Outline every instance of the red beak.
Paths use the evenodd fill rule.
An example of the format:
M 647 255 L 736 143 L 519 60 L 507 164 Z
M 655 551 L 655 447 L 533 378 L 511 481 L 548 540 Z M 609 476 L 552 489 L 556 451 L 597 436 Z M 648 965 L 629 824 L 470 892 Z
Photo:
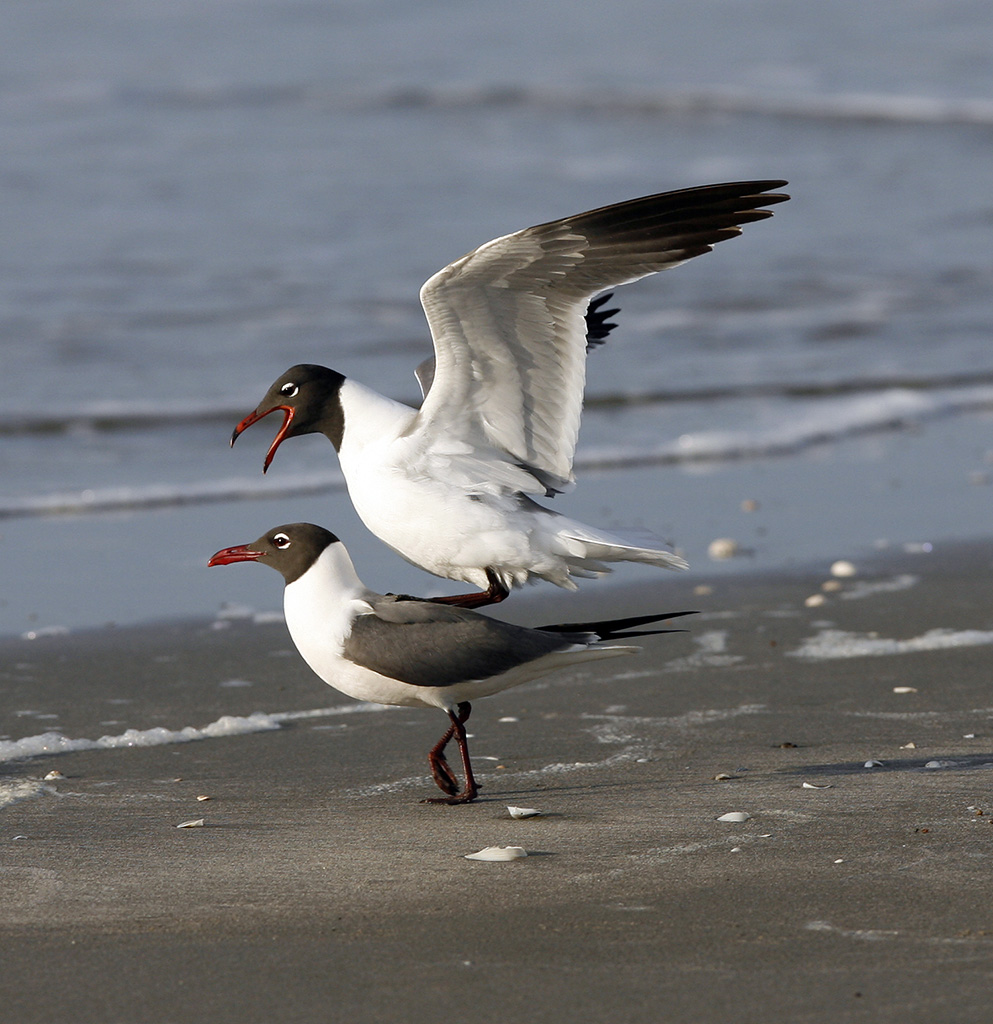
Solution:
M 248 545 L 240 545 L 219 550 L 211 557 L 207 563 L 209 567 L 231 564 L 237 562 L 254 561 L 264 556 L 264 552 L 257 551 L 250 549 Z
M 255 411 L 245 418 L 235 427 L 230 442 L 231 447 L 243 431 L 269 414 L 278 410 L 284 412 L 284 420 L 271 445 L 264 460 L 263 473 L 267 471 L 279 446 L 286 437 L 293 421 L 294 411 L 292 407 L 284 405 L 277 405 L 263 412 Z

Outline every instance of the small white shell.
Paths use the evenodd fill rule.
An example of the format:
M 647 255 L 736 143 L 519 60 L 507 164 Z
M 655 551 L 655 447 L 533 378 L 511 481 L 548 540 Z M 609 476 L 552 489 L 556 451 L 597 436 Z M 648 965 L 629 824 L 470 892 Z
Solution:
M 741 811 L 731 811 L 720 816 L 715 820 L 723 822 L 731 822 L 740 823 L 748 820 L 752 817 L 749 813 Z
M 818 607 L 824 604 L 826 599 L 823 594 L 814 594 L 807 597 L 804 601 L 804 605 L 807 607 Z
M 869 768 L 882 767 L 884 763 L 876 759 L 870 759 L 863 763 L 865 768 Z
M 508 806 L 507 809 L 511 817 L 517 819 L 524 819 L 543 815 L 541 811 L 537 809 L 514 806 Z
M 177 828 L 187 828 L 200 827 L 204 826 L 204 818 L 199 819 L 189 820 L 176 825 Z
M 916 687 L 908 686 L 896 686 L 892 688 L 892 692 L 896 694 L 906 694 L 919 692 Z
M 716 538 L 708 545 L 708 554 L 711 559 L 718 560 L 733 558 L 740 553 L 740 547 L 737 541 L 731 538 Z
M 916 742 L 911 741 L 906 744 L 901 745 L 900 749 L 916 749 Z
M 51 781 L 65 778 L 64 774 L 60 771 L 56 770 L 52 770 L 44 776 L 44 781 Z
M 857 572 L 856 566 L 852 562 L 845 560 L 838 560 L 832 564 L 830 571 L 832 576 L 846 578 L 855 576 Z
M 812 783 L 806 782 L 802 782 L 802 788 L 819 790 L 823 789 L 832 788 L 832 784 L 817 785 Z
M 527 853 L 524 848 L 515 846 L 507 847 L 488 847 L 471 854 L 464 855 L 466 859 L 495 862 L 508 861 L 526 857 Z
M 200 802 L 208 801 L 212 798 L 208 795 L 198 795 L 196 799 Z

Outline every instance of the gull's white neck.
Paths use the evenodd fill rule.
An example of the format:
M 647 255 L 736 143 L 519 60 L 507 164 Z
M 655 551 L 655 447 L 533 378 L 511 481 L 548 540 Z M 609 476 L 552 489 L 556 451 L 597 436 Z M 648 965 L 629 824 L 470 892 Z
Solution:
M 344 458 L 372 443 L 390 442 L 404 432 L 417 414 L 417 410 L 388 398 L 347 377 L 339 389 L 339 399 L 344 415 L 344 430 L 341 448 L 339 455 Z
M 287 626 L 293 640 L 304 659 L 317 671 L 316 663 L 323 663 L 327 657 L 340 654 L 344 640 L 350 631 L 356 602 L 363 602 L 372 594 L 358 577 L 344 545 L 334 542 L 326 548 L 305 573 L 284 588 L 284 609 Z

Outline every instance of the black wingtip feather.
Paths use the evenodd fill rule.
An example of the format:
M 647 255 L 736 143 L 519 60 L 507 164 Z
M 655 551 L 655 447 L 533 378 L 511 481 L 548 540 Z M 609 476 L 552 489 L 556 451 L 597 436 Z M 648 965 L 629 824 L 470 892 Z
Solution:
M 607 321 L 621 311 L 619 307 L 605 310 L 600 308 L 613 297 L 613 292 L 607 292 L 590 301 L 585 316 L 587 332 L 586 339 L 588 352 L 604 343 L 612 330 L 616 328 L 617 324 Z
M 562 633 L 594 633 L 604 640 L 618 639 L 633 636 L 644 636 L 681 630 L 659 630 L 636 632 L 627 632 L 635 627 L 699 613 L 694 610 L 669 613 L 653 614 L 593 622 L 555 624 L 536 627 L 543 631 Z

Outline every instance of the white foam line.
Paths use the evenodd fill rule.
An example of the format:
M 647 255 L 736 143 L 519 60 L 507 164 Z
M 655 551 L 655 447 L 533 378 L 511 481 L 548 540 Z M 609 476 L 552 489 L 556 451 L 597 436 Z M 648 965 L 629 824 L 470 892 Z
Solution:
M 28 780 L 0 781 L 0 809 L 23 800 L 40 797 L 46 793 L 51 793 L 55 790 L 43 782 L 36 780 L 26 779 Z
M 809 921 L 805 926 L 806 930 L 836 934 L 843 937 L 867 941 L 876 941 L 898 937 L 900 932 L 896 930 L 868 929 L 844 929 L 822 920 Z
M 654 91 L 556 88 L 501 79 L 469 84 L 433 84 L 399 83 L 364 91 L 334 89 L 321 82 L 301 82 L 265 90 L 230 82 L 191 82 L 132 92 L 127 101 L 137 109 L 160 105 L 197 109 L 233 107 L 250 108 L 260 105 L 328 110 L 492 108 L 575 112 L 604 116 L 621 113 L 652 118 L 675 113 L 718 113 L 846 122 L 993 125 L 993 103 L 985 96 L 947 98 L 915 93 L 766 91 L 724 86 L 661 89 Z M 46 82 L 43 100 L 62 109 L 87 108 L 104 98 L 104 89 L 53 88 Z
M 857 581 L 850 590 L 843 592 L 838 596 L 845 600 L 856 600 L 882 593 L 893 593 L 911 588 L 919 582 L 919 577 L 912 574 L 902 574 L 887 580 L 867 581 Z
M 896 720 L 954 720 L 962 714 L 973 716 L 993 717 L 993 707 L 974 708 L 964 712 L 921 711 L 917 712 L 851 711 L 841 712 L 847 716 Z
M 652 462 L 678 464 L 791 454 L 815 445 L 897 428 L 954 413 L 989 408 L 993 403 L 993 387 L 975 386 L 932 393 L 897 387 L 871 393 L 807 401 L 779 414 L 769 425 L 743 430 L 713 430 L 688 433 L 673 441 L 642 448 L 610 446 L 582 447 L 576 455 L 576 469 L 608 468 Z
M 896 387 L 864 394 L 809 401 L 779 415 L 771 425 L 745 430 L 723 430 L 691 432 L 663 445 L 580 448 L 575 461 L 576 470 L 613 469 L 650 464 L 684 464 L 792 454 L 816 444 L 831 442 L 880 430 L 887 430 L 953 413 L 993 408 L 993 388 L 984 385 L 944 389 L 935 393 Z M 344 479 L 338 470 L 316 473 L 281 475 L 279 481 L 253 477 L 236 477 L 175 484 L 156 483 L 138 487 L 109 487 L 10 498 L 0 501 L 0 519 L 44 515 L 94 514 L 125 510 L 147 510 L 207 503 L 317 494 L 344 489 Z
M 815 637 L 806 639 L 796 650 L 787 652 L 787 656 L 811 660 L 826 660 L 914 653 L 993 644 L 993 631 L 939 629 L 931 630 L 921 636 L 903 640 L 884 638 L 869 634 L 861 634 L 832 629 L 824 629 Z
M 152 484 L 141 487 L 108 487 L 6 499 L 0 506 L 0 519 L 36 515 L 92 514 L 124 510 L 144 510 L 228 501 L 317 494 L 345 488 L 341 474 L 333 471 L 321 474 L 297 475 L 284 478 L 278 482 L 245 477 L 196 482 L 179 486 L 168 484 Z
M 665 666 L 666 671 L 684 671 L 707 667 L 727 667 L 742 662 L 745 657 L 727 653 L 728 630 L 709 630 L 693 636 L 694 642 L 700 649 L 690 655 L 667 662 Z
M 640 717 L 599 713 L 583 713 L 581 719 L 603 720 L 616 723 L 646 725 L 663 728 L 688 728 L 705 726 L 717 722 L 721 722 L 741 716 L 760 714 L 766 712 L 766 704 L 743 704 L 733 708 L 693 710 L 677 716 L 662 716 Z
M 188 726 L 178 730 L 156 727 L 143 730 L 130 729 L 119 735 L 106 735 L 94 740 L 83 738 L 71 738 L 55 731 L 11 741 L 0 741 L 0 763 L 24 758 L 91 750 L 104 750 L 155 746 L 242 735 L 279 729 L 284 722 L 383 710 L 381 705 L 357 703 L 350 705 L 299 711 L 270 713 L 256 712 L 247 716 L 224 716 L 203 727 Z
M 641 749 L 630 748 L 604 759 L 592 762 L 553 763 L 537 769 L 514 771 L 502 771 L 497 774 L 476 772 L 477 780 L 484 781 L 498 778 L 502 780 L 518 780 L 597 769 L 634 761 L 646 753 Z M 426 775 L 409 776 L 399 779 L 347 790 L 349 797 L 359 798 L 396 792 L 424 785 L 430 778 Z

